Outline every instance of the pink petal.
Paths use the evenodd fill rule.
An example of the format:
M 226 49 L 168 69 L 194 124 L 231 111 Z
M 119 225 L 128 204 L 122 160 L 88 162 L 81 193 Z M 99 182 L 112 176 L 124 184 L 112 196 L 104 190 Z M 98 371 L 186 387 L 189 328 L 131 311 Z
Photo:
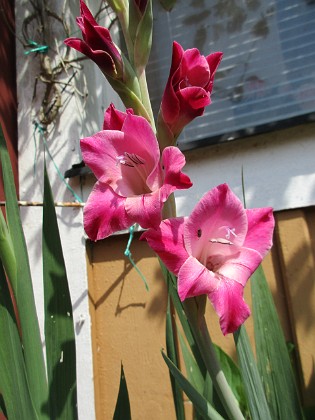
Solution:
M 206 57 L 210 69 L 210 73 L 211 73 L 209 84 L 204 88 L 206 89 L 211 93 L 212 91 L 214 79 L 215 74 L 218 67 L 222 59 L 223 55 L 224 54 L 220 52 L 216 52 L 211 54 Z
M 180 109 L 179 102 L 173 87 L 176 83 L 176 80 L 174 80 L 175 73 L 178 72 L 179 68 L 184 52 L 184 51 L 180 44 L 174 41 L 173 43 L 172 62 L 169 76 L 163 95 L 161 107 L 163 118 L 167 124 L 171 124 L 175 122 L 178 117 Z
M 100 26 L 92 26 L 88 23 L 85 27 L 85 40 L 90 46 L 94 51 L 101 50 L 105 51 L 111 56 L 115 63 L 118 68 L 122 69 L 122 58 L 121 54 L 112 40 L 109 30 L 107 28 Z
M 127 113 L 132 114 L 134 113 L 132 109 L 128 109 L 124 112 L 120 111 L 115 108 L 114 104 L 111 103 L 110 105 L 105 112 L 104 117 L 103 130 L 121 130 L 124 122 L 127 115 Z
M 92 191 L 84 208 L 84 228 L 89 238 L 95 241 L 105 238 L 117 231 L 123 230 L 131 226 L 132 224 L 125 210 L 124 203 L 125 205 L 125 199 L 119 196 L 109 187 L 103 183 L 97 182 Z
M 253 249 L 260 253 L 263 258 L 270 249 L 272 245 L 272 239 L 274 227 L 275 223 L 273 215 L 272 208 L 260 208 L 256 209 L 252 209 L 246 210 L 248 221 L 248 230 L 246 238 L 244 244 L 245 247 Z
M 123 125 L 122 130 L 126 135 L 126 142 L 130 148 L 127 151 L 131 153 L 134 153 L 140 156 L 146 161 L 146 165 L 151 171 L 155 168 L 158 163 L 160 158 L 160 154 L 159 145 L 151 126 L 145 118 L 131 114 L 127 114 L 126 118 Z
M 124 150 L 125 138 L 124 134 L 119 131 L 114 131 L 106 130 L 95 134 L 95 135 L 80 140 L 80 145 L 83 158 L 85 162 L 94 173 L 98 179 L 105 183 L 110 183 L 114 189 L 118 181 L 121 177 L 121 172 L 116 159 L 118 156 L 122 155 Z
M 178 275 L 178 293 L 181 300 L 182 301 L 190 297 L 197 296 L 210 293 L 216 288 L 218 280 L 216 279 L 215 275 L 211 272 L 195 258 L 191 256 L 189 256 L 180 269 Z
M 161 109 L 164 121 L 168 124 L 172 124 L 175 122 L 179 115 L 180 111 L 180 106 L 179 101 L 172 85 L 172 80 L 173 79 L 169 78 L 166 85 L 163 95 L 161 107 Z
M 80 52 L 88 57 L 96 63 L 104 73 L 113 74 L 116 72 L 116 67 L 114 62 L 111 56 L 106 51 L 100 50 L 95 51 L 91 49 L 86 42 L 78 38 L 69 38 L 64 40 L 64 43 L 70 47 Z
M 206 265 L 208 256 L 218 254 L 229 256 L 233 255 L 239 247 L 243 245 L 247 231 L 247 217 L 245 211 L 241 202 L 226 184 L 221 184 L 204 195 L 203 197 L 195 207 L 188 220 L 185 226 L 185 244 L 188 252 Z M 234 246 L 227 245 L 223 245 L 219 243 L 211 243 L 211 241 L 221 238 L 227 241 L 228 229 L 233 230 L 236 236 L 231 234 L 230 240 Z
M 170 72 L 170 75 L 174 74 L 175 72 L 179 67 L 181 63 L 182 59 L 184 55 L 184 50 L 180 44 L 175 41 L 173 43 L 172 56 L 172 60 Z
M 81 17 L 82 17 L 90 22 L 90 24 L 95 25 L 97 25 L 97 23 L 94 18 L 92 14 L 86 4 L 81 0 L 80 1 L 80 11 Z
M 250 316 L 250 310 L 243 298 L 243 287 L 238 283 L 222 277 L 217 289 L 211 292 L 208 296 L 214 307 L 220 319 L 220 326 L 224 335 L 235 332 L 245 321 Z
M 193 86 L 205 87 L 208 83 L 210 78 L 210 71 L 208 63 L 205 57 L 201 54 L 197 48 L 192 48 L 194 49 L 189 49 L 185 51 L 183 56 L 182 63 L 182 69 L 183 75 L 185 75 L 190 85 Z
M 191 86 L 193 87 L 186 87 L 179 90 L 177 94 L 180 102 L 181 110 L 191 116 L 191 119 L 201 115 L 204 111 L 205 106 L 209 105 L 211 102 L 210 98 L 210 94 L 203 88 L 199 87 Z
M 76 18 L 76 22 L 82 32 L 83 36 L 84 37 L 85 37 L 85 33 L 84 18 L 81 16 L 80 16 Z
M 221 266 L 217 271 L 217 274 L 233 280 L 239 283 L 244 287 L 249 278 L 257 268 L 262 261 L 262 257 L 260 253 L 252 249 L 242 248 L 238 255 L 236 257 L 227 259 Z
M 184 217 L 168 219 L 161 222 L 161 223 L 157 229 L 152 228 L 143 233 L 140 239 L 142 240 L 146 239 L 150 246 L 158 255 L 170 271 L 177 275 L 181 267 L 189 256 L 185 248 L 183 241 L 183 230 L 185 219 Z
M 84 161 L 91 169 L 99 180 L 110 185 L 115 192 L 125 197 L 135 195 L 139 195 L 150 192 L 150 188 L 147 186 L 146 182 L 149 175 L 156 170 L 159 164 L 159 157 L 160 153 L 157 140 L 150 125 L 144 118 L 127 113 L 122 127 L 122 131 L 114 130 L 104 130 L 90 137 L 82 139 L 80 144 Z M 135 154 L 145 162 L 136 168 L 125 165 L 120 165 L 118 159 L 126 153 Z
M 137 196 L 127 197 L 125 207 L 128 216 L 134 223 L 138 223 L 141 227 L 145 228 L 156 227 L 160 224 L 162 217 L 162 203 L 160 199 L 160 195 L 159 190 L 155 192 L 150 194 L 139 195 Z
M 186 163 L 185 157 L 181 151 L 176 147 L 169 146 L 164 149 L 162 155 L 162 164 L 164 167 L 165 177 L 164 175 L 163 195 L 166 195 L 166 199 L 162 198 L 164 203 L 168 197 L 171 193 L 177 189 L 187 189 L 192 186 L 192 182 L 188 176 L 181 172 L 181 168 L 182 169 Z

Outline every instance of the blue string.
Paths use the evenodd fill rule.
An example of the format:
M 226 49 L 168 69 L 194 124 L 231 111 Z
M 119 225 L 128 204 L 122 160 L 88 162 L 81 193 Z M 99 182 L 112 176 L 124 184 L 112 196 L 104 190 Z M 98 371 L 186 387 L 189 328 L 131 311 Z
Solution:
M 44 144 L 46 150 L 54 166 L 59 177 L 65 185 L 67 189 L 71 192 L 77 202 L 81 203 L 83 202 L 82 200 L 67 182 L 60 171 L 60 170 L 54 160 L 49 150 L 48 145 L 44 136 L 44 132 L 45 130 L 37 121 L 33 121 L 34 127 L 34 139 L 35 137 L 36 130 L 38 130 L 40 134 Z
M 146 290 L 149 291 L 149 287 L 146 280 L 144 276 L 140 270 L 137 266 L 132 257 L 132 255 L 130 251 L 130 247 L 133 239 L 134 233 L 135 225 L 134 225 L 129 228 L 129 237 L 128 241 L 124 254 L 128 258 L 130 262 L 133 266 L 141 278 L 144 283 Z

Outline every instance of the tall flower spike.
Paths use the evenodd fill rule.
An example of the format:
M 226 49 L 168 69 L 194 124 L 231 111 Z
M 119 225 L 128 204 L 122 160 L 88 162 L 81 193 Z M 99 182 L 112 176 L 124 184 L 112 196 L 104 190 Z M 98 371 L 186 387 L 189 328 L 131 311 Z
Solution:
M 164 150 L 161 157 L 158 143 L 150 125 L 144 118 L 134 115 L 130 108 L 126 113 L 116 110 L 112 104 L 107 110 L 105 114 L 103 130 L 95 135 L 81 140 L 81 148 L 84 161 L 93 171 L 97 179 L 96 183 L 84 208 L 84 224 L 85 230 L 90 239 L 95 240 L 103 239 L 116 231 L 125 229 L 136 223 L 144 228 L 157 227 L 161 220 L 161 214 L 163 205 L 171 193 L 178 189 L 188 189 L 192 184 L 190 180 L 181 170 L 185 164 L 184 155 L 175 147 L 169 147 Z
M 158 229 L 150 229 L 142 235 L 140 239 L 146 239 L 151 247 L 159 256 L 168 268 L 178 276 L 178 289 L 179 297 L 183 301 L 187 298 L 207 294 L 220 319 L 220 324 L 223 334 L 232 333 L 245 321 L 251 313 L 243 298 L 243 289 L 250 276 L 256 269 L 272 245 L 272 237 L 274 226 L 274 220 L 271 208 L 245 210 L 241 202 L 233 193 L 226 184 L 222 184 L 208 192 L 198 203 L 189 217 L 185 218 L 175 218 L 162 221 Z
M 139 82 L 134 70 L 128 60 L 120 51 L 113 41 L 108 29 L 99 25 L 86 5 L 83 0 L 80 0 L 80 10 L 81 14 L 77 19 L 77 23 L 82 32 L 83 39 L 77 38 L 69 38 L 64 41 L 66 45 L 82 53 L 94 61 L 99 67 L 115 91 L 118 93 L 126 107 L 132 107 L 137 114 L 143 116 L 147 119 L 150 119 L 140 99 L 141 97 Z
M 163 141 L 163 137 L 167 139 L 167 145 L 174 144 L 177 138 L 185 126 L 195 118 L 202 115 L 206 106 L 211 103 L 211 99 L 210 95 L 212 91 L 215 73 L 223 56 L 222 52 L 216 52 L 204 57 L 196 48 L 185 50 L 174 40 L 173 47 L 172 62 L 169 76 L 163 96 L 160 110 L 158 118 L 158 136 L 159 140 Z

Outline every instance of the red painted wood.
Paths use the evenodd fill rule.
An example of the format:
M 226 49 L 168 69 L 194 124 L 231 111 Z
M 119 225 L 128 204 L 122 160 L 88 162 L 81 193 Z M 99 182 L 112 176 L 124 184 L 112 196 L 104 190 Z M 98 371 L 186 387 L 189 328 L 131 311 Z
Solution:
M 17 137 L 17 107 L 16 84 L 16 70 L 15 47 L 15 38 L 14 33 L 15 29 L 14 0 L 0 0 L 0 15 L 1 19 L 0 32 L 0 114 L 0 120 L 8 146 L 14 173 L 16 185 L 18 187 L 18 172 Z M 4 200 L 2 183 L 1 181 L 0 190 L 0 200 Z

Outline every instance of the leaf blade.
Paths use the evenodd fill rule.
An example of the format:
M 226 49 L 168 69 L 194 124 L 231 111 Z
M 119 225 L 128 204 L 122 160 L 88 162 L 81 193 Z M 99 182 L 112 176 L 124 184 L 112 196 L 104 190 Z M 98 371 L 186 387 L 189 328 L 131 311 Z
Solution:
M 294 418 L 299 419 L 303 418 L 302 412 L 294 376 L 292 369 L 288 352 L 283 333 L 273 301 L 262 267 L 260 266 L 252 276 L 251 288 L 252 296 L 254 325 L 256 349 L 257 361 L 258 368 L 261 375 L 271 413 L 273 418 L 282 419 Z
M 251 348 L 247 334 L 244 326 L 241 326 L 234 334 L 234 339 L 236 346 L 240 370 L 243 380 L 244 387 L 247 398 L 249 409 L 253 420 L 259 419 L 262 420 L 270 420 L 272 419 L 266 399 L 263 387 L 257 367 Z
M 168 301 L 166 317 L 166 341 L 167 355 L 172 362 L 173 362 L 175 366 L 179 367 L 179 357 L 177 349 L 177 344 L 175 341 L 175 337 L 173 327 L 172 317 L 170 303 L 170 298 L 168 295 Z M 184 405 L 182 393 L 180 388 L 177 384 L 174 378 L 170 372 L 170 377 L 174 403 L 176 414 L 176 418 L 179 420 L 185 419 Z
M 121 368 L 120 383 L 117 401 L 113 418 L 113 420 L 131 420 L 131 411 L 130 406 L 129 395 L 125 376 L 123 366 L 121 363 Z
M 50 414 L 52 419 L 64 420 L 77 419 L 76 373 L 75 336 L 73 322 L 72 307 L 65 265 L 54 203 L 51 189 L 45 165 L 44 170 L 44 194 L 42 242 L 45 318 L 46 355 L 47 363 L 47 372 L 49 388 L 49 401 L 45 408 L 46 412 Z
M 162 355 L 166 363 L 178 384 L 183 390 L 194 405 L 199 414 L 205 419 L 219 420 L 223 420 L 223 418 L 210 404 L 190 383 L 182 374 L 178 369 L 165 354 L 162 350 Z
M 0 380 L 0 388 L 3 396 L 3 400 L 8 418 L 17 420 L 22 418 L 39 419 L 34 408 L 29 390 L 26 373 L 20 338 L 16 321 L 10 293 L 4 271 L 0 263 L 0 367 L 1 371 Z
M 25 363 L 27 375 L 30 391 L 36 411 L 41 418 L 49 420 L 42 412 L 42 406 L 47 401 L 48 393 L 44 360 L 40 333 L 35 303 L 28 254 L 21 222 L 14 181 L 10 158 L 1 126 L 0 127 L 0 153 L 6 202 L 6 210 L 7 222 L 13 246 L 16 262 L 18 260 L 16 276 L 16 280 L 10 278 L 14 295 L 19 312 L 20 321 L 22 332 Z

